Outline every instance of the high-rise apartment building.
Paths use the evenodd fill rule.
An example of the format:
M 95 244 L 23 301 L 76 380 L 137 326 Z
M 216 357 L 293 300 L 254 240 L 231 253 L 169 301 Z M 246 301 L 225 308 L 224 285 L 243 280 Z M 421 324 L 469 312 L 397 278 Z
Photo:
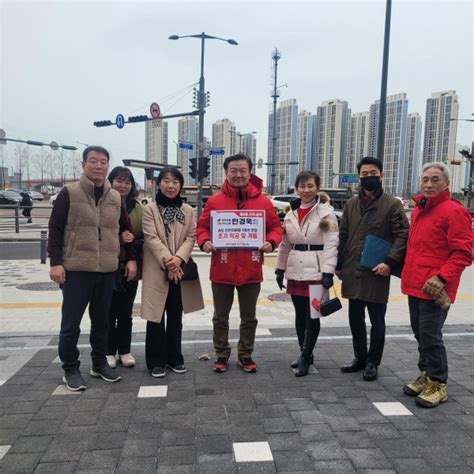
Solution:
M 352 113 L 349 129 L 347 136 L 346 158 L 343 172 L 352 174 L 357 173 L 356 166 L 359 161 L 368 154 L 369 136 L 369 112 Z
M 252 162 L 256 162 L 256 153 L 257 141 L 255 136 L 251 133 L 241 134 L 237 133 L 238 142 L 237 143 L 239 152 L 242 153 L 251 158 Z
M 223 169 L 223 164 L 225 157 L 230 156 L 235 154 L 237 149 L 236 144 L 239 138 L 236 132 L 235 124 L 227 118 L 224 118 L 216 121 L 212 126 L 212 149 L 224 149 L 224 155 L 215 155 L 211 156 L 211 183 L 220 186 L 223 182 L 225 177 Z
M 315 124 L 313 130 L 313 141 L 312 168 L 321 176 L 321 187 L 340 187 L 340 173 L 346 168 L 346 156 L 347 138 L 351 113 L 347 101 L 336 100 L 324 101 L 317 109 Z
M 386 112 L 385 135 L 385 141 L 383 157 L 384 179 L 384 189 L 387 193 L 396 194 L 401 194 L 403 191 L 406 145 L 408 110 L 408 100 L 405 93 L 400 93 L 387 97 Z M 368 156 L 377 157 L 377 148 L 378 126 L 380 106 L 380 101 L 378 100 L 370 106 L 369 117 L 369 139 Z
M 178 135 L 177 158 L 177 165 L 181 167 L 180 170 L 184 177 L 185 184 L 196 184 L 196 180 L 190 177 L 189 160 L 198 156 L 197 150 L 198 138 L 199 137 L 198 132 L 199 123 L 197 118 L 193 116 L 187 116 L 189 117 L 184 117 L 178 120 Z M 194 148 L 191 150 L 187 148 L 180 148 L 179 144 L 189 145 Z
M 419 189 L 418 181 L 420 172 L 421 158 L 421 135 L 422 123 L 420 115 L 417 113 L 409 113 L 407 121 L 407 131 L 405 157 L 405 162 L 403 182 L 403 186 L 402 191 L 404 195 L 412 195 L 417 193 Z
M 298 107 L 296 99 L 288 99 L 280 102 L 276 112 L 276 145 L 275 156 L 273 162 L 274 166 L 268 166 L 267 175 L 267 188 L 271 184 L 271 174 L 275 173 L 275 187 L 272 194 L 284 194 L 288 192 L 288 188 L 294 185 L 297 170 L 296 161 L 298 113 Z M 269 115 L 268 159 L 268 163 L 272 161 L 273 111 Z
M 307 170 L 311 170 L 312 162 L 312 154 L 313 121 L 315 117 L 309 112 L 303 109 L 298 115 L 297 141 L 296 160 L 298 163 L 298 171 Z
M 159 119 L 146 122 L 145 125 L 145 133 L 146 153 L 145 151 L 146 160 L 155 163 L 168 164 L 168 122 Z
M 452 119 L 457 119 L 459 110 L 458 97 L 453 89 L 448 91 L 434 92 L 427 100 L 425 122 L 425 129 L 423 147 L 423 163 L 430 162 L 437 162 L 454 159 L 456 143 L 457 125 L 457 121 Z

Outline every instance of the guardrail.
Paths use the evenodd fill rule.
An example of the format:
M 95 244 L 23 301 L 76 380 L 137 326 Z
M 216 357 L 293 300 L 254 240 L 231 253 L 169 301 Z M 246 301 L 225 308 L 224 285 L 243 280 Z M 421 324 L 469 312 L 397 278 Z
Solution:
M 25 206 L 9 204 L 0 204 L 0 233 L 11 232 L 20 233 L 20 230 L 39 230 L 42 228 L 47 228 L 52 206 L 43 204 L 30 206 Z M 27 218 L 22 215 L 22 209 L 30 209 L 34 224 L 21 222 L 23 219 L 27 220 Z M 43 210 L 46 212 L 41 212 Z

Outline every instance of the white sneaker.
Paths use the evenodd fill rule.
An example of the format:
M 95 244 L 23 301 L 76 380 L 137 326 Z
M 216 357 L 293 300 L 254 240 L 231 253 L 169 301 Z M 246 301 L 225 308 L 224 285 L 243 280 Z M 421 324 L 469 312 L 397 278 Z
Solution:
M 117 360 L 115 355 L 106 355 L 107 362 L 108 364 L 111 368 L 115 368 L 116 366 L 116 360 Z
M 136 362 L 134 358 L 130 353 L 127 354 L 122 354 L 119 356 L 121 362 L 124 367 L 132 367 L 136 365 Z

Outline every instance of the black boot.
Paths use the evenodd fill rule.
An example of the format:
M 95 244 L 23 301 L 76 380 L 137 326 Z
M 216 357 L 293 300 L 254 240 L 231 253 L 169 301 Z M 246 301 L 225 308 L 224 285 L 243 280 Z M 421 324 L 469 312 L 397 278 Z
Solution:
M 292 369 L 296 369 L 298 367 L 298 363 L 299 359 L 300 358 L 296 359 L 291 363 L 291 367 Z M 313 354 L 311 354 L 311 358 L 310 365 L 313 364 L 314 360 L 314 358 Z
M 295 325 L 295 326 L 300 352 L 302 352 L 305 335 L 306 329 L 305 331 L 305 326 L 300 326 L 296 324 Z M 296 369 L 298 365 L 298 358 L 291 363 L 291 367 L 292 369 Z
M 303 345 L 303 349 L 300 357 L 298 363 L 295 373 L 295 377 L 305 376 L 307 375 L 309 368 L 312 363 L 313 357 L 313 350 L 315 346 L 318 336 L 319 331 L 311 330 L 305 330 L 305 337 Z

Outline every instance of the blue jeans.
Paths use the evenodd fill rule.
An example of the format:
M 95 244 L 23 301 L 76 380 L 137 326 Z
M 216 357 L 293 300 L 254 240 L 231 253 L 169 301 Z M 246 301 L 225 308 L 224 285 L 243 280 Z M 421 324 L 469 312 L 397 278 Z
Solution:
M 447 383 L 448 374 L 448 370 L 446 350 L 443 341 L 442 329 L 447 316 L 448 310 L 445 310 L 435 304 L 433 300 L 427 300 L 410 296 L 408 297 L 411 326 L 415 337 L 418 343 L 419 358 L 418 365 L 420 371 L 426 371 L 429 378 L 443 383 Z

